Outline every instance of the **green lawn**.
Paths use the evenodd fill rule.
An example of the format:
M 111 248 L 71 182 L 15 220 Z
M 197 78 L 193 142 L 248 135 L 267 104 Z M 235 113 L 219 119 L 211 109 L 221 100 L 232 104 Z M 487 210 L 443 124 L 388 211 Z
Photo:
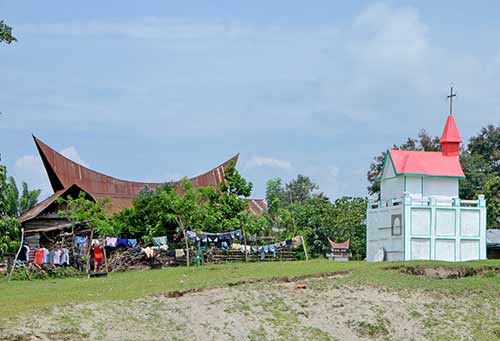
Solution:
M 473 277 L 456 280 L 442 280 L 421 278 L 409 275 L 402 275 L 396 270 L 383 269 L 396 263 L 335 262 L 324 260 L 314 260 L 312 261 L 253 263 L 238 263 L 187 268 L 183 267 L 121 273 L 112 273 L 106 278 L 72 278 L 52 280 L 41 280 L 28 282 L 14 281 L 9 283 L 4 279 L 0 279 L 0 318 L 11 317 L 19 313 L 56 305 L 65 305 L 84 302 L 99 302 L 109 300 L 128 300 L 152 294 L 176 290 L 224 285 L 241 280 L 264 279 L 273 277 L 296 276 L 326 272 L 350 270 L 353 274 L 340 280 L 357 285 L 372 285 L 396 288 L 418 288 L 451 291 L 456 293 L 473 291 L 496 296 L 500 295 L 500 277 Z M 471 266 L 487 265 L 500 267 L 500 261 L 479 261 L 477 262 L 459 263 Z M 433 263 L 431 264 L 459 265 L 456 263 Z M 430 264 L 430 262 L 420 262 L 417 264 Z

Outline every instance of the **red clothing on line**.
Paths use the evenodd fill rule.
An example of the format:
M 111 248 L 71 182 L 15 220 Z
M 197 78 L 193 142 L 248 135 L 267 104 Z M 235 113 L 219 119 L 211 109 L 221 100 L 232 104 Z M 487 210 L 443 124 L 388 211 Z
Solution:
M 94 262 L 101 263 L 103 262 L 104 258 L 104 256 L 103 252 L 104 252 L 102 248 L 98 246 L 93 246 L 94 258 Z
M 42 249 L 36 249 L 35 253 L 34 262 L 35 264 L 39 264 L 39 265 L 43 264 L 44 250 Z

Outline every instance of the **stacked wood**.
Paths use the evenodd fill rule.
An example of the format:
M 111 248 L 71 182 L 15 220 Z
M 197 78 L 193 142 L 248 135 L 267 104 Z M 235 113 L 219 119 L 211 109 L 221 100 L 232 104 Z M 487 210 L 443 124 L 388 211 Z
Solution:
M 167 252 L 160 252 L 157 256 L 152 259 L 146 258 L 145 254 L 136 250 L 132 249 L 118 249 L 111 252 L 108 258 L 108 262 L 109 270 L 113 272 L 122 271 L 146 269 L 150 268 L 152 264 L 161 264 L 164 266 L 169 266 L 176 265 L 175 257 L 168 256 Z

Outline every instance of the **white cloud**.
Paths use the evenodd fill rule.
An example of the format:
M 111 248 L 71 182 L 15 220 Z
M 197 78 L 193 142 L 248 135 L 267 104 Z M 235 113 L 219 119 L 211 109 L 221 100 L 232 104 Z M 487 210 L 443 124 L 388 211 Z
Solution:
M 319 187 L 319 191 L 324 193 L 330 198 L 336 198 L 342 195 L 341 187 L 339 181 L 339 167 L 331 165 L 323 166 L 312 166 L 306 167 L 303 174 L 310 177 L 312 181 L 316 183 Z
M 34 189 L 41 189 L 42 191 L 40 198 L 41 199 L 53 193 L 50 183 L 41 159 L 39 155 L 25 155 L 16 160 L 14 165 L 12 174 L 19 185 L 23 180 L 28 183 L 29 188 Z M 88 164 L 81 159 L 77 150 L 73 145 L 60 151 L 61 154 L 78 163 L 88 168 Z
M 39 156 L 35 155 L 25 155 L 20 158 L 15 162 L 12 174 L 16 180 L 19 187 L 22 181 L 27 182 L 30 189 L 42 189 L 41 198 L 48 196 L 52 191 L 49 181 L 41 160 Z
M 86 162 L 82 160 L 77 150 L 74 146 L 70 146 L 60 151 L 60 153 L 64 156 L 77 163 L 78 163 L 83 166 L 89 168 L 89 166 Z
M 253 156 L 250 160 L 246 162 L 245 167 L 246 169 L 261 167 L 267 167 L 275 169 L 288 170 L 292 169 L 292 165 L 289 161 L 285 160 L 278 159 L 270 157 L 257 156 Z

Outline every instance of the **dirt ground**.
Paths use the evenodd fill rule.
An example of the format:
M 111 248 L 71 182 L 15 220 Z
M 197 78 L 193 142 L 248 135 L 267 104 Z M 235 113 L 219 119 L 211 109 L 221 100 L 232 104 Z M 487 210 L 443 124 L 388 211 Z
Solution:
M 44 310 L 33 315 L 28 314 L 0 323 L 0 338 L 9 340 L 77 340 L 81 339 L 126 340 L 265 340 L 273 339 L 292 340 L 304 339 L 311 340 L 414 339 L 470 339 L 477 328 L 477 318 L 470 318 L 471 314 L 486 316 L 494 323 L 500 320 L 499 306 L 483 301 L 478 302 L 473 295 L 466 297 L 454 297 L 423 291 L 419 292 L 369 287 L 358 287 L 340 282 L 340 275 L 331 277 L 306 279 L 294 282 L 258 282 L 181 294 L 158 295 L 130 301 L 107 302 L 56 307 Z

